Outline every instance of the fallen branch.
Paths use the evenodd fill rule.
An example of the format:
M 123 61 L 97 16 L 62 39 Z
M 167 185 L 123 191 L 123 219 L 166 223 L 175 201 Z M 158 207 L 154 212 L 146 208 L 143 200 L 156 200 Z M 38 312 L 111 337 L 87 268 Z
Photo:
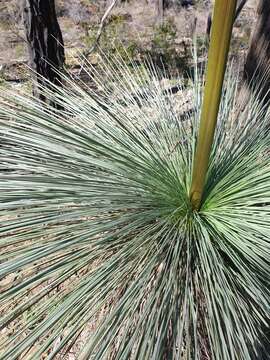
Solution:
M 106 20 L 110 14 L 112 10 L 116 4 L 117 0 L 112 0 L 111 4 L 109 6 L 105 12 L 101 20 L 98 31 L 96 37 L 96 38 L 91 48 L 83 52 L 83 57 L 85 58 L 89 56 L 97 47 L 99 43 L 100 38 L 103 30 L 104 29 Z M 86 59 L 83 59 L 78 76 L 80 76 L 84 66 L 85 60 Z
M 109 6 L 103 16 L 101 20 L 97 34 L 94 43 L 91 48 L 84 52 L 84 56 L 88 56 L 95 50 L 99 43 L 100 38 L 103 30 L 104 29 L 106 20 L 110 14 L 112 10 L 116 4 L 117 0 L 112 0 L 111 4 Z

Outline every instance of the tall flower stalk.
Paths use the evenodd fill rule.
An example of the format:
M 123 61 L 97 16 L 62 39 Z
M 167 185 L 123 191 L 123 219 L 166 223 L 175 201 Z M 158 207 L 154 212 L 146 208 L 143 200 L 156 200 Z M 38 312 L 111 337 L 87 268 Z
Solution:
M 210 44 L 205 87 L 204 98 L 201 115 L 198 142 L 197 146 L 192 179 L 191 191 L 190 195 L 192 205 L 194 209 L 199 209 L 201 203 L 209 161 L 215 131 L 219 108 L 225 71 L 230 43 L 234 19 L 237 0 L 216 0 L 214 10 Z

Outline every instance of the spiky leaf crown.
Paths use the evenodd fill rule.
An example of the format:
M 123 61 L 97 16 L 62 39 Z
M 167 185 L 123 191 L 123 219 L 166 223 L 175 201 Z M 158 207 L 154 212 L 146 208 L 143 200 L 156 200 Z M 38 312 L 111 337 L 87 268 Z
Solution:
M 270 242 L 270 181 L 268 115 L 253 95 L 240 103 L 237 81 L 231 73 L 227 77 L 201 210 L 193 212 L 188 199 L 201 103 L 201 78 L 196 75 L 189 90 L 179 85 L 177 99 L 162 87 L 158 71 L 152 66 L 128 66 L 116 58 L 110 62 L 100 59 L 100 71 L 89 65 L 87 69 L 94 88 L 82 87 L 68 76 L 63 75 L 66 84 L 63 89 L 48 90 L 46 95 L 61 106 L 61 110 L 42 104 L 30 96 L 2 92 L 0 114 L 1 148 L 0 210 L 1 222 L 0 232 L 1 318 L 1 359 L 36 359 L 46 353 L 47 359 L 62 357 L 72 349 L 80 359 L 182 359 L 251 360 L 263 341 L 263 330 L 269 322 L 270 289 L 269 284 Z M 188 112 L 182 108 L 189 97 Z

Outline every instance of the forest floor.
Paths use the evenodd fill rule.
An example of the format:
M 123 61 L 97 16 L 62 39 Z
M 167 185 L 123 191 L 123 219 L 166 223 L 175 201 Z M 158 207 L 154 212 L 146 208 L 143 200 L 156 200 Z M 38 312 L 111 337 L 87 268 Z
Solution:
M 212 0 L 197 0 L 194 5 L 187 8 L 178 7 L 174 6 L 165 11 L 162 24 L 159 18 L 155 4 L 155 0 L 130 0 L 121 2 L 115 7 L 109 17 L 101 38 L 100 45 L 106 55 L 120 50 L 123 45 L 127 50 L 128 57 L 140 59 L 148 55 L 157 60 L 162 58 L 163 63 L 167 66 L 170 72 L 180 72 L 190 64 L 192 39 L 196 33 L 199 51 L 205 47 L 207 19 L 212 7 Z M 31 87 L 29 72 L 27 68 L 28 56 L 20 5 L 17 0 L 2 0 L 0 4 L 0 84 L 7 86 L 22 86 Z M 63 35 L 65 46 L 67 68 L 72 69 L 78 68 L 76 57 L 77 53 L 91 47 L 96 35 L 100 20 L 110 2 L 101 0 L 56 0 L 58 18 Z M 258 0 L 249 0 L 246 5 L 235 25 L 231 50 L 231 55 L 241 61 L 244 59 L 256 15 L 256 8 Z M 95 63 L 96 59 L 95 52 L 90 57 L 90 62 Z

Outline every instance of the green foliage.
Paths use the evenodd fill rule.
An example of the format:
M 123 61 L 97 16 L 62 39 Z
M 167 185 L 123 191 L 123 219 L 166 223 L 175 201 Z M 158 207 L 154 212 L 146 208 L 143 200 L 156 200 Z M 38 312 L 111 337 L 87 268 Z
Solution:
M 168 22 L 163 22 L 162 24 L 157 26 L 156 29 L 155 37 L 153 41 L 154 44 L 163 48 L 165 46 L 169 44 L 174 41 L 176 36 L 177 30 L 175 25 L 173 21 L 171 20 L 166 21 Z
M 177 30 L 175 25 L 172 19 L 169 19 L 161 24 L 156 26 L 154 30 L 154 36 L 150 45 L 150 49 L 147 54 L 152 58 L 156 65 L 162 68 L 170 69 L 171 71 L 175 69 L 179 71 L 185 72 L 190 64 L 191 56 L 190 50 L 183 43 L 182 45 L 183 51 L 180 51 L 179 47 L 176 43 L 177 35 Z
M 0 230 L 1 326 L 6 331 L 0 341 L 1 360 L 40 358 L 43 353 L 49 360 L 72 349 L 82 353 L 77 359 L 184 359 L 251 360 L 262 337 L 261 330 L 264 322 L 269 322 L 270 283 L 270 212 L 269 117 L 254 97 L 237 104 L 238 90 L 235 76 L 227 77 L 202 205 L 200 212 L 192 212 L 189 200 L 191 176 L 201 105 L 201 80 L 195 76 L 192 98 L 193 111 L 183 120 L 173 106 L 173 98 L 164 93 L 158 80 L 158 69 L 133 66 L 133 71 L 116 57 L 107 63 L 104 53 L 99 63 L 103 65 L 103 73 L 92 67 L 88 71 L 99 92 L 86 92 L 66 76 L 66 87 L 49 94 L 66 110 L 60 111 L 43 105 L 31 97 L 5 92 L 1 94 L 0 118 L 1 146 L 0 206 L 1 226 Z M 184 102 L 187 95 L 179 84 L 179 95 Z M 8 285 L 2 285 L 10 276 L 14 280 Z M 29 349 L 34 349 L 34 355 L 30 355 Z
M 112 55 L 120 54 L 124 61 L 129 63 L 131 59 L 135 59 L 140 62 L 147 61 L 150 57 L 158 68 L 163 69 L 170 70 L 170 73 L 180 72 L 182 73 L 187 71 L 191 62 L 191 51 L 190 46 L 182 42 L 182 44 L 177 44 L 177 30 L 173 20 L 170 19 L 160 25 L 155 26 L 153 29 L 153 35 L 149 42 L 147 45 L 143 44 L 132 34 L 131 35 L 128 21 L 129 19 L 128 15 L 122 14 L 112 15 L 111 16 L 107 25 L 102 33 L 100 40 L 100 48 L 104 50 L 104 52 L 108 53 L 108 57 Z M 87 35 L 82 38 L 87 48 L 91 48 L 96 39 L 97 27 L 92 27 L 90 30 L 87 26 Z
M 109 21 L 101 35 L 100 44 L 100 48 L 102 49 L 110 55 L 120 54 L 122 58 L 128 62 L 130 58 L 132 59 L 137 58 L 139 53 L 142 53 L 140 46 L 133 36 L 129 34 L 127 21 L 129 18 L 129 16 L 125 14 L 114 14 L 110 16 Z M 91 48 L 96 40 L 96 36 L 98 27 L 94 27 L 90 30 L 88 26 L 87 31 L 87 35 L 83 39 L 84 42 L 87 48 Z

